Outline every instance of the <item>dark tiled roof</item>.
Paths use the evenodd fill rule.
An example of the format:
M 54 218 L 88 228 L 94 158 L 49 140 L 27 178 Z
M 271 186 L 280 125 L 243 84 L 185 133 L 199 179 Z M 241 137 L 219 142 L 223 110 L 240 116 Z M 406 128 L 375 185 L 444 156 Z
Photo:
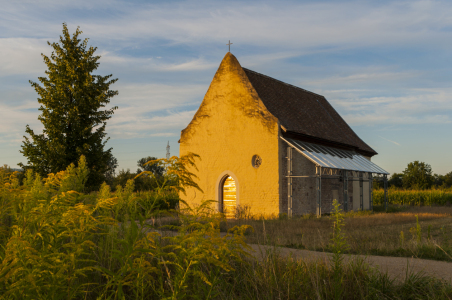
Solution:
M 300 135 L 300 137 L 313 138 L 322 141 L 351 146 L 357 150 L 371 156 L 377 154 L 373 149 L 360 139 L 324 97 L 314 93 L 280 81 L 259 73 L 243 68 L 248 78 L 266 107 L 275 117 L 279 119 L 281 125 L 289 132 Z

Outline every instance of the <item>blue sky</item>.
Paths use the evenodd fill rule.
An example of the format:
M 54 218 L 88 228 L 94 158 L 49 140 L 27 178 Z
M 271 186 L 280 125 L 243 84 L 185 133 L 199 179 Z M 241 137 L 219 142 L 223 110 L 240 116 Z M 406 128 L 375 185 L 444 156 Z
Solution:
M 119 161 L 119 168 L 136 170 L 136 160 L 146 156 L 164 157 L 166 142 L 170 142 L 171 154 L 178 154 L 180 132 L 190 121 L 200 103 L 219 64 L 226 53 L 228 39 L 232 42 L 231 51 L 238 59 L 242 66 L 325 96 L 359 136 L 380 154 L 372 160 L 391 173 L 403 171 L 409 162 L 419 160 L 431 164 L 435 173 L 444 174 L 452 171 L 452 50 L 452 2 L 442 1 L 112 1 L 52 1 L 1 1 L 0 26 L 0 163 L 15 167 L 18 162 L 27 162 L 19 152 L 27 123 L 36 131 L 40 129 L 37 95 L 28 81 L 44 75 L 46 67 L 40 55 L 52 53 L 46 41 L 57 41 L 62 30 L 62 23 L 66 22 L 72 34 L 78 25 L 101 57 L 97 74 L 111 74 L 120 80 L 111 87 L 120 92 L 111 102 L 119 108 L 107 125 L 107 133 L 111 138 L 108 144 Z

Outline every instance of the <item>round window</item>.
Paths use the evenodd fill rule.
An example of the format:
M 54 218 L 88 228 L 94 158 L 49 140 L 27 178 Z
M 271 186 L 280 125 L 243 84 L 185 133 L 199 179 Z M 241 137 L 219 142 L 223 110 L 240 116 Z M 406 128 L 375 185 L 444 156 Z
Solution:
M 262 163 L 262 158 L 258 155 L 254 155 L 252 158 L 252 165 L 254 168 L 258 168 Z

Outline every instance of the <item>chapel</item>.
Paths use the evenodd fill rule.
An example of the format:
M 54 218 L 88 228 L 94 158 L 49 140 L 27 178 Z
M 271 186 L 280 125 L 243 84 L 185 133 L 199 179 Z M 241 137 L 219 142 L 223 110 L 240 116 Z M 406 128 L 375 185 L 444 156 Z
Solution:
M 386 184 L 388 173 L 370 160 L 377 152 L 361 140 L 323 96 L 242 67 L 234 55 L 228 52 L 223 59 L 193 119 L 181 133 L 180 142 L 180 156 L 191 152 L 201 156 L 196 162 L 197 170 L 189 169 L 198 176 L 198 184 L 204 193 L 190 187 L 181 197 L 191 205 L 196 205 L 205 200 L 216 200 L 215 209 L 226 214 L 226 218 L 235 218 L 239 209 L 247 208 L 252 215 L 276 216 L 285 214 L 290 217 L 297 215 L 331 213 L 334 198 L 340 203 L 343 210 L 372 210 L 372 183 L 374 175 L 382 175 Z

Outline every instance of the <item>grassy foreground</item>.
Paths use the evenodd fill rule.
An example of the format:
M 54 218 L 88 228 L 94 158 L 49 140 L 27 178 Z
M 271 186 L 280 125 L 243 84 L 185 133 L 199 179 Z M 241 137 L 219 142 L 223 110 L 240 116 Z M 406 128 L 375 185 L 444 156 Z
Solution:
M 340 253 L 347 247 L 342 231 L 344 218 L 338 211 L 330 228 L 332 248 L 336 254 L 331 261 L 308 262 L 280 256 L 276 250 L 265 252 L 263 260 L 256 260 L 248 251 L 244 233 L 253 230 L 245 224 L 232 227 L 226 236 L 220 235 L 220 225 L 224 218 L 210 211 L 209 201 L 196 208 L 185 208 L 171 213 L 181 221 L 167 228 L 177 231 L 175 235 L 163 236 L 146 222 L 146 218 L 157 212 L 157 197 L 149 198 L 148 203 L 133 193 L 112 194 L 105 184 L 97 194 L 87 195 L 82 192 L 87 170 L 82 160 L 77 168 L 71 166 L 64 172 L 49 175 L 45 180 L 28 172 L 25 186 L 19 186 L 16 177 L 0 173 L 0 299 L 363 299 L 452 299 L 452 289 L 451 284 L 419 274 L 410 275 L 404 282 L 393 282 L 385 275 L 371 269 L 362 262 L 343 264 Z
M 391 213 L 366 211 L 358 212 L 349 212 L 344 214 L 345 220 L 343 231 L 349 246 L 345 253 L 355 254 L 412 257 L 452 262 L 452 207 L 430 207 L 426 206 L 420 207 L 414 206 L 396 207 L 390 206 Z M 242 225 L 248 225 L 253 227 L 255 231 L 246 231 L 246 243 L 273 245 L 318 251 L 332 252 L 330 241 L 331 237 L 331 229 L 334 224 L 334 218 L 326 216 L 319 218 L 311 214 L 306 216 L 290 219 L 285 218 L 261 219 L 250 216 L 241 219 L 231 220 L 222 223 L 222 230 L 226 231 L 233 226 Z

